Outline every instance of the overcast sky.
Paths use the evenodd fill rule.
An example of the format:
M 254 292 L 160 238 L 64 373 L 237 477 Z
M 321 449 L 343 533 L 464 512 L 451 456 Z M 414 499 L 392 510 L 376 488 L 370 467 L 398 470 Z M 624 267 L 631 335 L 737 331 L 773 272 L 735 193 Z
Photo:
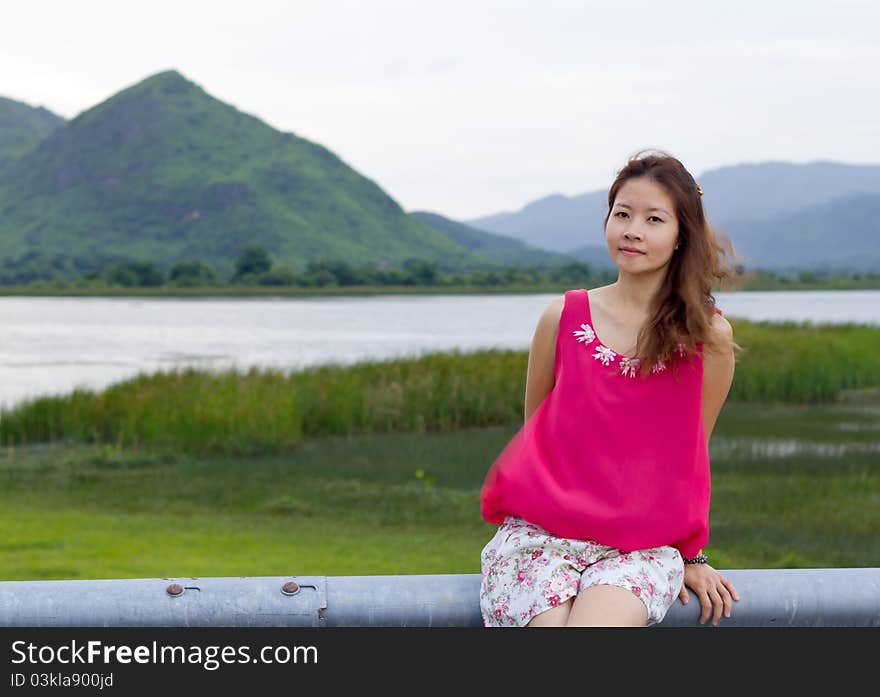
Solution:
M 460 220 L 518 208 L 553 192 L 569 195 L 607 188 L 630 154 L 644 147 L 661 148 L 680 158 L 693 174 L 742 162 L 830 160 L 855 164 L 880 164 L 880 38 L 880 3 L 867 1 L 599 2 L 573 0 L 398 2 L 389 0 L 227 1 L 4 1 L 0 23 L 0 95 L 47 108 L 69 118 L 154 73 L 174 68 L 216 97 L 279 128 L 324 145 L 395 198 L 405 210 L 431 210 Z

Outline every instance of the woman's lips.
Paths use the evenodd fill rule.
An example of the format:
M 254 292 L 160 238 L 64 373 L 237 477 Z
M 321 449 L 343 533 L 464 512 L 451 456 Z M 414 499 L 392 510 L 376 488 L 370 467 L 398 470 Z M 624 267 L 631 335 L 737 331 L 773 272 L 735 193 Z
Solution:
M 642 252 L 629 250 L 622 248 L 619 250 L 624 254 L 632 256 L 641 255 L 644 253 Z

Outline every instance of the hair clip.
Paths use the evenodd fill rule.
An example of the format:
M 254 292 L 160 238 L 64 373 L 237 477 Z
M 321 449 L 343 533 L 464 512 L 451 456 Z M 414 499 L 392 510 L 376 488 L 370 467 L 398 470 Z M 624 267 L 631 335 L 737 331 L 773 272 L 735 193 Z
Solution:
M 698 183 L 695 182 L 696 189 L 698 192 L 701 197 L 703 195 L 703 191 Z

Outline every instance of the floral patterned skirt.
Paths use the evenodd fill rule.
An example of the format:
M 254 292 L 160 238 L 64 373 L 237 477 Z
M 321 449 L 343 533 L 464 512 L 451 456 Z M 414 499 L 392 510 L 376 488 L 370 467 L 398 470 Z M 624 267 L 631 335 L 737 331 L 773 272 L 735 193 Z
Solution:
M 661 622 L 679 593 L 684 579 L 684 565 L 679 550 L 670 546 L 627 552 L 594 541 L 557 537 L 542 528 L 519 517 L 508 516 L 482 551 L 480 604 L 484 627 L 518 626 L 526 626 L 533 617 L 564 602 L 589 586 L 605 584 L 620 586 L 632 592 L 644 602 L 648 612 L 647 626 Z

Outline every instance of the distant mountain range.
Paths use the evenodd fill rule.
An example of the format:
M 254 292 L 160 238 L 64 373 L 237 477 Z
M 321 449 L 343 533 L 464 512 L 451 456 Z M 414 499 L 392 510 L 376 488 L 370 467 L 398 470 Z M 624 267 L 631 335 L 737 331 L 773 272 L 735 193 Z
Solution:
M 696 177 L 704 193 L 703 202 L 707 217 L 715 229 L 728 235 L 747 267 L 783 270 L 811 269 L 864 271 L 880 269 L 880 166 L 814 162 L 806 164 L 769 162 L 728 166 L 705 172 Z M 608 258 L 604 243 L 603 219 L 607 211 L 607 189 L 569 197 L 557 194 L 539 199 L 512 213 L 501 213 L 465 221 L 469 225 L 508 236 L 583 260 L 593 261 L 597 255 Z
M 216 99 L 173 69 L 147 78 L 67 121 L 45 109 L 0 97 L 0 260 L 32 255 L 154 260 L 166 269 L 177 261 L 201 259 L 227 275 L 244 245 L 266 247 L 275 261 L 301 272 L 311 259 L 340 259 L 356 265 L 400 266 L 409 257 L 433 261 L 446 272 L 528 265 L 557 266 L 576 260 L 610 268 L 602 226 L 607 206 L 606 189 L 569 197 L 557 194 L 538 199 L 519 210 L 458 222 L 435 212 L 407 212 L 370 179 L 355 171 L 326 147 L 277 129 Z M 729 235 L 749 269 L 860 271 L 880 270 L 880 166 L 817 162 L 802 164 L 767 162 L 723 167 L 698 175 L 708 218 L 717 229 Z
M 560 264 L 569 263 L 573 260 L 573 256 L 540 249 L 508 236 L 489 233 L 431 212 L 415 211 L 410 214 L 431 227 L 441 232 L 455 242 L 474 252 L 490 258 L 501 267 L 516 266 L 526 264 L 538 266 L 556 266 Z
M 214 98 L 176 71 L 166 71 L 145 79 L 66 122 L 41 109 L 24 108 L 12 100 L 5 101 L 0 152 L 7 154 L 0 172 L 0 259 L 32 254 L 92 258 L 103 255 L 156 261 L 165 268 L 178 261 L 198 258 L 227 275 L 244 245 L 262 245 L 275 260 L 301 272 L 309 260 L 329 257 L 358 265 L 400 266 L 408 257 L 437 262 L 440 270 L 455 271 L 528 264 L 537 259 L 557 265 L 571 261 L 566 256 L 531 248 L 522 242 L 454 224 L 438 215 L 408 214 L 372 181 L 358 173 L 325 147 L 274 128 Z

